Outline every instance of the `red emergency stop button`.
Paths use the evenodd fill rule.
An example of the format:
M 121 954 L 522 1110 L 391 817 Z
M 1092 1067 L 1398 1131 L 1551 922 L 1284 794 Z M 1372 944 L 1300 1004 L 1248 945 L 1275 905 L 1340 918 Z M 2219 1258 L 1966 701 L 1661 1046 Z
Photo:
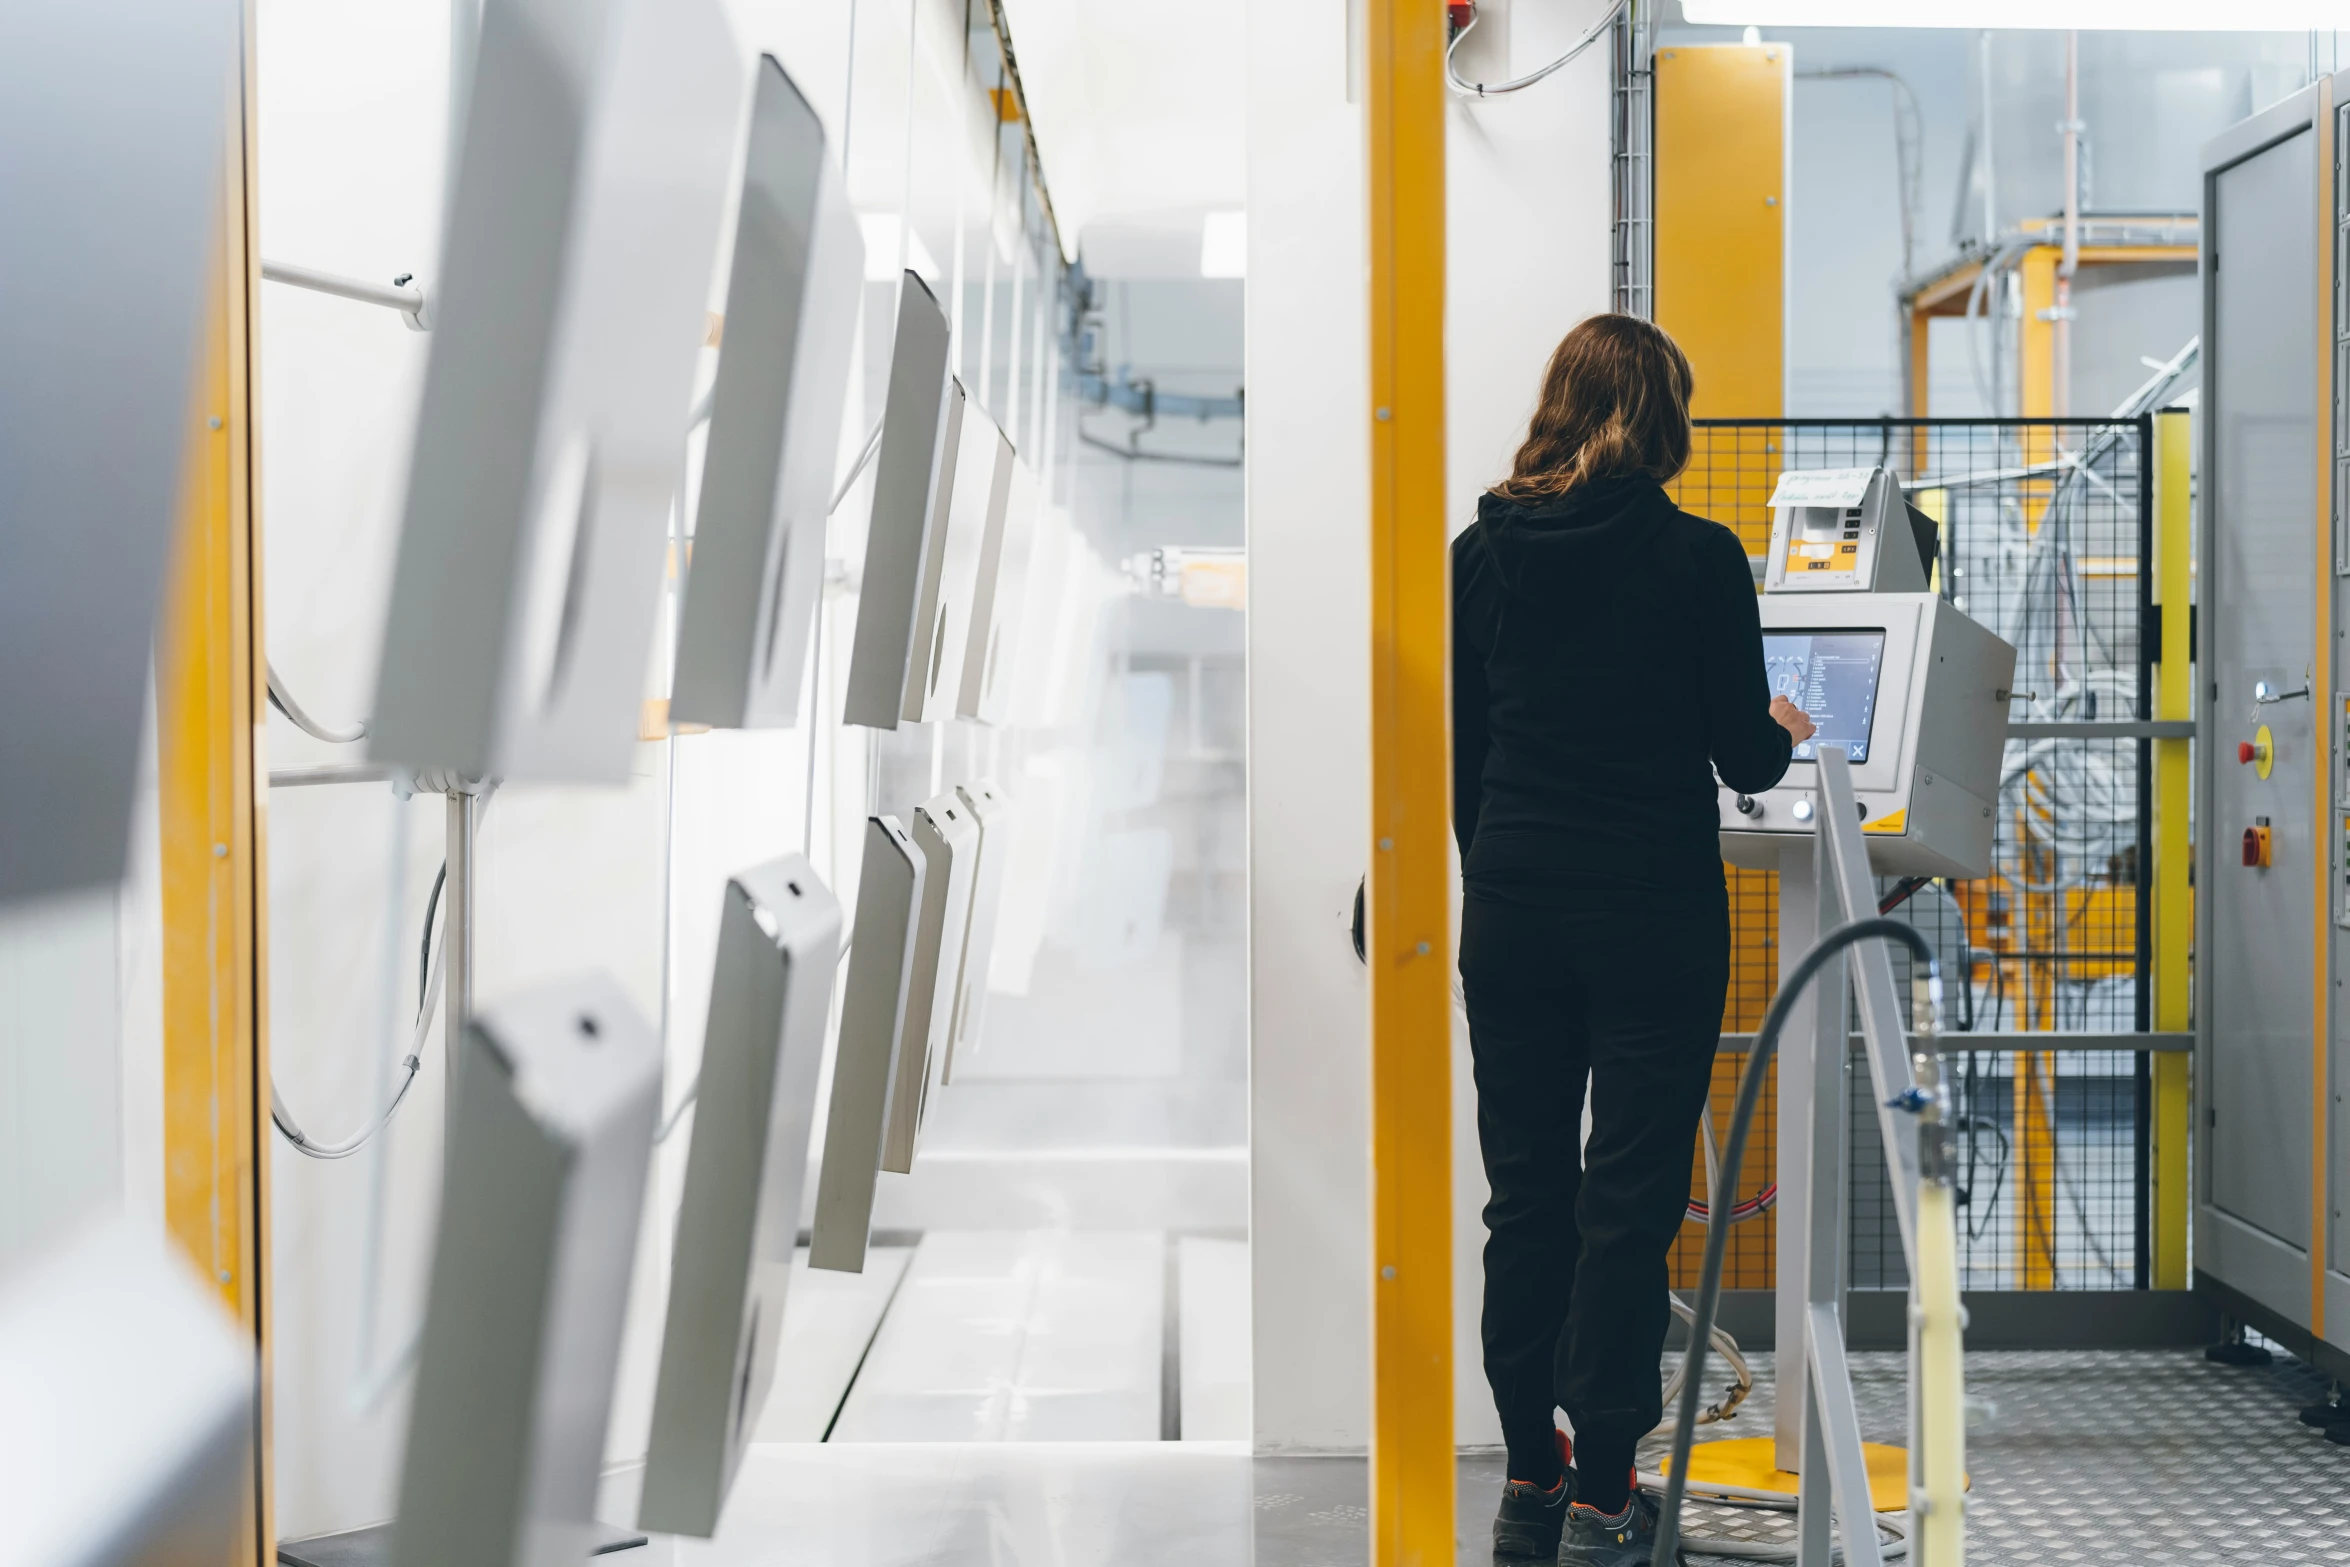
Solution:
M 2244 741 L 2239 743 L 2237 753 L 2239 763 L 2249 765 L 2257 759 L 2258 749 L 2252 741 Z

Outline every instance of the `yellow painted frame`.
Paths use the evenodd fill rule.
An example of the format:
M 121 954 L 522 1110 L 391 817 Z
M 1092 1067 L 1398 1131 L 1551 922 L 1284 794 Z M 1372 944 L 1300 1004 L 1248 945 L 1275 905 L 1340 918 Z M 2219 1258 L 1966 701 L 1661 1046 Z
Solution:
M 1427 0 L 1368 0 L 1366 23 L 1369 254 L 1371 797 L 1366 945 L 1370 1003 L 1372 1437 L 1370 1447 L 1370 1559 L 1375 1567 L 1451 1567 L 1455 1549 L 1450 1130 L 1451 973 L 1450 876 L 1449 582 L 1445 491 L 1445 10 Z
M 2190 1028 L 2190 965 L 2194 936 L 2190 822 L 2192 791 L 2190 739 L 2153 741 L 2152 1026 L 2157 1031 L 2180 1032 Z M 2158 721 L 2192 718 L 2191 555 L 2190 525 L 2192 472 L 2191 415 L 2168 410 L 2154 416 L 2153 452 L 2155 509 L 2152 598 L 2160 615 L 2153 716 Z M 2165 1052 L 2152 1056 L 2152 1285 L 2159 1289 L 2183 1289 L 2189 1286 L 2191 1057 Z
M 247 4 L 236 106 L 224 137 L 217 248 L 192 415 L 182 514 L 156 639 L 163 1040 L 164 1206 L 167 1227 L 255 1340 L 259 1369 L 252 1498 L 236 1557 L 247 1564 L 275 1561 L 271 1451 L 268 1260 L 265 781 L 259 728 L 264 713 L 254 335 L 258 274 L 255 200 L 254 17 Z
M 2062 247 L 2052 242 L 2026 251 L 2017 264 L 2027 289 L 2019 355 L 2019 381 L 2024 399 L 2020 411 L 2027 416 L 2047 416 L 2053 409 L 2052 321 L 2041 313 L 2053 305 L 2055 273 Z M 1909 340 L 1908 415 L 1922 418 L 1929 415 L 1930 319 L 1962 316 L 1982 266 L 1969 260 L 1923 283 L 1902 299 Z M 2129 264 L 2173 265 L 2189 271 L 2197 265 L 2199 252 L 2195 245 L 2120 244 L 2081 246 L 2078 264 L 2084 267 Z

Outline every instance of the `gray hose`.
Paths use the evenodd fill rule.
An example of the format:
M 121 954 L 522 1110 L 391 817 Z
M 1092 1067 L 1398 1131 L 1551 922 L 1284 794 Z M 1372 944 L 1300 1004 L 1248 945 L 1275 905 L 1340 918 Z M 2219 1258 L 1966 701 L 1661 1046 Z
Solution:
M 1845 949 L 1867 939 L 1880 938 L 1904 943 L 1931 976 L 1939 973 L 1932 945 L 1913 925 L 1890 917 L 1872 916 L 1838 926 L 1804 954 L 1779 989 L 1757 1033 L 1742 1077 L 1723 1156 L 1724 1189 L 1736 1190 L 1761 1087 L 1789 1013 L 1820 969 Z M 1703 1365 L 1718 1310 L 1730 1225 L 1710 1225 L 1682 1376 L 1681 1396 L 1675 1420 L 1671 1464 L 1650 1567 L 1674 1567 L 1679 1561 L 1679 1516 L 1687 1488 L 1687 1469 L 1701 1400 Z

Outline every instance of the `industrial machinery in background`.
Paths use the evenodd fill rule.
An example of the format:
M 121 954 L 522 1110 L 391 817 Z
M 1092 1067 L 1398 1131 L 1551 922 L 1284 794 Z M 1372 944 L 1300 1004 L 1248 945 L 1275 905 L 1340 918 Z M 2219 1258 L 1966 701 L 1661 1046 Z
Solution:
M 1844 925 L 1880 914 L 1877 875 L 1981 875 L 1988 870 L 2016 649 L 1930 589 L 1941 557 L 1939 529 L 1882 467 L 1782 472 L 1775 487 L 1760 609 L 1771 688 L 1806 709 L 1818 727 L 1776 787 L 1760 796 L 1718 791 L 1723 855 L 1734 864 L 1775 868 L 1781 985 L 1818 969 L 1810 989 L 1781 996 L 1770 1017 L 1781 1033 L 1776 1077 L 1776 1404 L 1773 1436 L 1706 1443 L 1693 1449 L 1671 1492 L 1748 1501 L 1792 1498 L 1799 1517 L 1793 1559 L 1822 1567 L 1831 1559 L 1831 1509 L 1841 1524 L 1843 1561 L 1874 1564 L 1887 1552 L 1875 1522 L 1879 1511 L 1908 1510 L 1904 1540 L 1958 1514 L 1963 1424 L 1956 1404 L 1957 1238 L 1951 1169 L 1942 1157 L 1924 1158 L 1911 1116 L 1930 1109 L 1933 1150 L 1943 1150 L 1949 1106 L 1932 1018 L 1913 1044 L 1883 950 L 1871 945 L 1817 964 L 1810 949 Z M 1858 997 L 1865 1072 L 1915 1321 L 1927 1337 L 1947 1340 L 1928 1357 L 1938 1372 L 1921 1380 L 1915 1360 L 1906 1488 L 1898 1453 L 1863 1446 L 1846 1363 L 1847 1267 L 1849 995 Z M 1732 1216 L 1726 1211 L 1710 1242 L 1692 1332 L 1711 1334 Z M 1760 1080 L 1741 1089 L 1725 1180 L 1734 1187 Z M 1685 1426 L 1697 1392 L 1684 1376 Z
M 2339 1215 L 2350 1186 L 2350 1136 L 2340 1109 L 2349 1013 L 2337 1002 L 2350 948 L 2350 702 L 2339 650 L 2350 612 L 2346 599 L 2344 357 L 2340 336 L 2350 275 L 2338 238 L 2350 208 L 2341 167 L 2345 77 L 2323 78 L 2205 146 L 2202 270 L 2205 389 L 2200 435 L 2199 676 L 2194 699 L 2205 739 L 2197 769 L 2195 1282 L 2232 1314 L 2338 1378 L 2350 1374 L 2350 1266 Z M 2231 1334 L 2214 1358 L 2264 1360 L 2267 1353 Z

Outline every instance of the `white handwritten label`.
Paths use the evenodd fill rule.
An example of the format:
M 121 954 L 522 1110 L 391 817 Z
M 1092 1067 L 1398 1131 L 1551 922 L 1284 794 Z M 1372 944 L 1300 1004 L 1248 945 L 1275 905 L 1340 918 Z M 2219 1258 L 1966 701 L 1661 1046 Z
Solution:
M 1860 505 L 1877 470 L 1873 468 L 1784 471 L 1770 502 L 1773 507 L 1805 506 L 1810 507 L 1848 507 Z

